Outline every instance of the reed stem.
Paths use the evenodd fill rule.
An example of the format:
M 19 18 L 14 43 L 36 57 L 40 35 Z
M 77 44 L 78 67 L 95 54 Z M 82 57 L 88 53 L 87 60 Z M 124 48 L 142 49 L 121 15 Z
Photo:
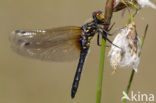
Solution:
M 98 79 L 97 92 L 96 99 L 96 103 L 101 103 L 101 96 L 102 92 L 101 94 L 102 88 L 103 75 L 104 67 L 104 61 L 105 55 L 106 45 L 106 41 L 103 37 L 102 40 L 101 53 L 100 60 L 100 64 L 99 69 L 100 67 L 99 72 Z M 113 4 L 113 0 L 108 0 L 106 1 L 105 12 L 105 24 L 109 24 L 112 16 L 112 10 Z M 107 25 L 103 27 L 105 28 L 103 29 L 108 30 L 109 26 L 110 25 Z M 108 35 L 106 34 L 105 34 L 106 36 Z

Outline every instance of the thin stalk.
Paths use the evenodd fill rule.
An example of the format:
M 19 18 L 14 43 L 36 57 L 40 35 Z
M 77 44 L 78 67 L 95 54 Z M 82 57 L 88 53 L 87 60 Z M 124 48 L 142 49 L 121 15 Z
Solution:
M 100 60 L 100 64 L 99 68 L 101 69 L 99 69 L 98 80 L 97 93 L 96 99 L 96 103 L 100 103 L 101 102 L 101 98 L 102 84 L 103 77 L 104 63 L 105 54 L 106 44 L 106 40 L 104 39 L 102 39 L 102 43 L 101 52 Z
M 132 83 L 134 76 L 135 72 L 134 68 L 131 73 L 131 74 L 128 84 L 126 91 L 127 96 L 128 94 Z M 123 103 L 127 103 L 127 99 L 123 99 Z
M 100 61 L 99 72 L 98 79 L 97 92 L 96 99 L 96 103 L 101 103 L 101 96 L 102 92 L 101 94 L 102 88 L 103 75 L 104 65 L 105 52 L 106 46 L 106 41 L 103 37 L 102 40 L 101 52 Z M 112 14 L 113 0 L 108 0 L 106 1 L 105 12 L 105 24 L 109 24 Z M 103 29 L 108 30 L 109 26 L 110 25 L 107 25 L 103 27 L 105 28 Z M 108 35 L 106 34 L 105 34 L 106 36 Z
M 127 25 L 132 21 L 134 20 L 134 16 L 137 14 L 138 10 L 138 8 L 133 2 L 129 1 L 121 1 L 121 3 L 124 3 L 126 5 L 130 15 L 130 19 L 128 21 L 126 25 Z M 128 5 L 128 4 L 132 6 L 137 10 L 135 12 L 132 16 L 132 14 Z
M 130 78 L 128 84 L 126 91 L 127 96 L 128 95 L 132 82 L 134 77 L 135 71 L 136 70 L 132 70 Z M 148 26 L 148 25 L 147 23 L 143 37 L 141 41 L 141 49 L 143 47 L 144 43 L 144 41 L 146 37 Z M 127 103 L 127 99 L 125 99 L 124 98 L 123 103 Z
M 145 38 L 146 38 L 148 28 L 148 24 L 147 23 L 144 34 L 142 38 L 142 40 L 141 49 L 143 47 Z

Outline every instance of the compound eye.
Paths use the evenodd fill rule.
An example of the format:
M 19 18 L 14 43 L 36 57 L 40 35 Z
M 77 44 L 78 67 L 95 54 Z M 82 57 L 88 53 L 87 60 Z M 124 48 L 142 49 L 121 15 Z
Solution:
M 100 10 L 99 12 L 96 12 L 96 15 L 95 13 L 97 20 L 102 21 L 104 20 L 104 12 L 103 14 Z

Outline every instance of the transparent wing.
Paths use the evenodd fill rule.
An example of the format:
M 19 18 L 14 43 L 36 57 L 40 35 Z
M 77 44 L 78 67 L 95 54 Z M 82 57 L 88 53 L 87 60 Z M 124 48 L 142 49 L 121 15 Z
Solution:
M 56 28 L 44 30 L 26 31 L 18 30 L 14 31 L 10 36 L 10 40 L 12 45 L 13 50 L 22 55 L 26 56 L 43 60 L 60 61 L 66 61 L 73 60 L 79 57 L 80 51 L 80 45 L 79 40 L 80 42 L 80 36 L 82 33 L 82 31 L 80 27 L 59 27 L 61 28 Z

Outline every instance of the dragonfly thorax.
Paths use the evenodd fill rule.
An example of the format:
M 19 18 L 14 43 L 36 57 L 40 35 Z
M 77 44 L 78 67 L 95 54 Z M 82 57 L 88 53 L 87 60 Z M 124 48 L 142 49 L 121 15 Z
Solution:
M 96 34 L 97 28 L 96 24 L 92 23 L 94 22 L 89 22 L 91 23 L 88 23 L 82 26 L 82 29 L 85 35 L 88 36 L 94 36 L 95 32 Z
M 99 28 L 99 25 L 93 21 L 91 22 L 86 24 L 82 26 L 82 32 L 83 30 L 81 37 L 81 47 L 84 49 L 88 49 L 90 46 L 90 42 L 93 37 L 97 32 Z

